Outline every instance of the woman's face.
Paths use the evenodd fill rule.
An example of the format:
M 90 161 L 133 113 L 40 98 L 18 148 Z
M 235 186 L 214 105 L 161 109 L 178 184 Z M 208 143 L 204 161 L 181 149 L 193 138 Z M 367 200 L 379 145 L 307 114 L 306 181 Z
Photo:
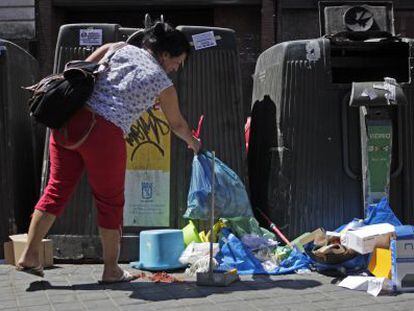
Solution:
M 180 55 L 175 57 L 170 55 L 168 52 L 163 52 L 160 57 L 160 63 L 164 70 L 168 73 L 175 72 L 178 70 L 181 65 L 183 65 L 185 60 L 187 56 L 185 52 Z

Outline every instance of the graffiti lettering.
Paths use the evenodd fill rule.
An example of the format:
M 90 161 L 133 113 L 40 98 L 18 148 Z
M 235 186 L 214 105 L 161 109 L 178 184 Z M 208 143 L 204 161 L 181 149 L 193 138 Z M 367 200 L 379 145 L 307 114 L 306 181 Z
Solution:
M 142 145 L 148 144 L 152 145 L 159 151 L 162 156 L 164 156 L 164 151 L 160 143 L 161 136 L 167 135 L 170 131 L 170 129 L 167 122 L 156 116 L 153 111 L 149 110 L 147 120 L 141 117 L 131 126 L 131 130 L 126 139 L 127 143 L 132 147 L 134 147 L 130 160 L 133 161 L 135 154 Z

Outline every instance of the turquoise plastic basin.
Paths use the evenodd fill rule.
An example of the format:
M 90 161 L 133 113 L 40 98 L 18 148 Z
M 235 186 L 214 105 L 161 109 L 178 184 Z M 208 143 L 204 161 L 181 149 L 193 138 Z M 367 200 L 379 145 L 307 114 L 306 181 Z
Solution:
M 139 240 L 140 242 L 139 248 L 140 252 L 139 261 L 130 263 L 131 267 L 138 269 L 155 271 L 164 270 L 169 270 L 181 268 L 185 266 L 179 262 L 179 258 L 184 250 L 185 249 L 182 230 L 176 229 L 159 229 L 155 230 L 151 230 L 141 231 Z

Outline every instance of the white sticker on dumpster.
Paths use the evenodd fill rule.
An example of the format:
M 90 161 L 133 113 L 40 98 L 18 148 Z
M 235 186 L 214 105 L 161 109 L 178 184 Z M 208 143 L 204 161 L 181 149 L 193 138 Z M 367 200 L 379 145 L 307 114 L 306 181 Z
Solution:
M 194 46 L 195 50 L 199 50 L 215 46 L 217 46 L 217 43 L 213 31 L 207 31 L 209 32 L 200 33 L 193 35 L 192 36 Z
M 143 227 L 168 227 L 170 224 L 170 206 L 169 202 L 170 190 L 170 173 L 157 170 L 126 170 L 125 191 L 124 226 Z
M 321 53 L 319 44 L 316 40 L 312 40 L 312 41 L 307 42 L 305 47 L 306 51 L 306 57 L 309 62 L 317 62 L 321 57 Z
M 377 98 L 378 97 L 376 93 L 373 89 L 364 89 L 362 93 L 361 94 L 362 97 L 369 97 L 370 100 L 373 100 Z
M 79 45 L 82 46 L 98 46 L 102 45 L 102 37 L 103 37 L 102 33 L 102 29 L 80 29 L 79 38 Z

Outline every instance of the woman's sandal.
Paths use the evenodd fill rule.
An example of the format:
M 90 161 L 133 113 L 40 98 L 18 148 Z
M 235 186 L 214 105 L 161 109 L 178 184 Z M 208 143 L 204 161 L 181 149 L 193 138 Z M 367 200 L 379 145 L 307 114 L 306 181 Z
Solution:
M 125 282 L 129 282 L 133 280 L 137 279 L 137 276 L 132 275 L 131 273 L 125 270 L 123 270 L 123 274 L 122 275 L 119 279 L 111 280 L 101 280 L 97 282 L 100 284 L 111 284 Z
M 37 276 L 42 277 L 44 277 L 44 273 L 42 265 L 40 265 L 36 267 L 25 267 L 21 265 L 17 265 L 16 268 L 17 271 L 23 272 Z

